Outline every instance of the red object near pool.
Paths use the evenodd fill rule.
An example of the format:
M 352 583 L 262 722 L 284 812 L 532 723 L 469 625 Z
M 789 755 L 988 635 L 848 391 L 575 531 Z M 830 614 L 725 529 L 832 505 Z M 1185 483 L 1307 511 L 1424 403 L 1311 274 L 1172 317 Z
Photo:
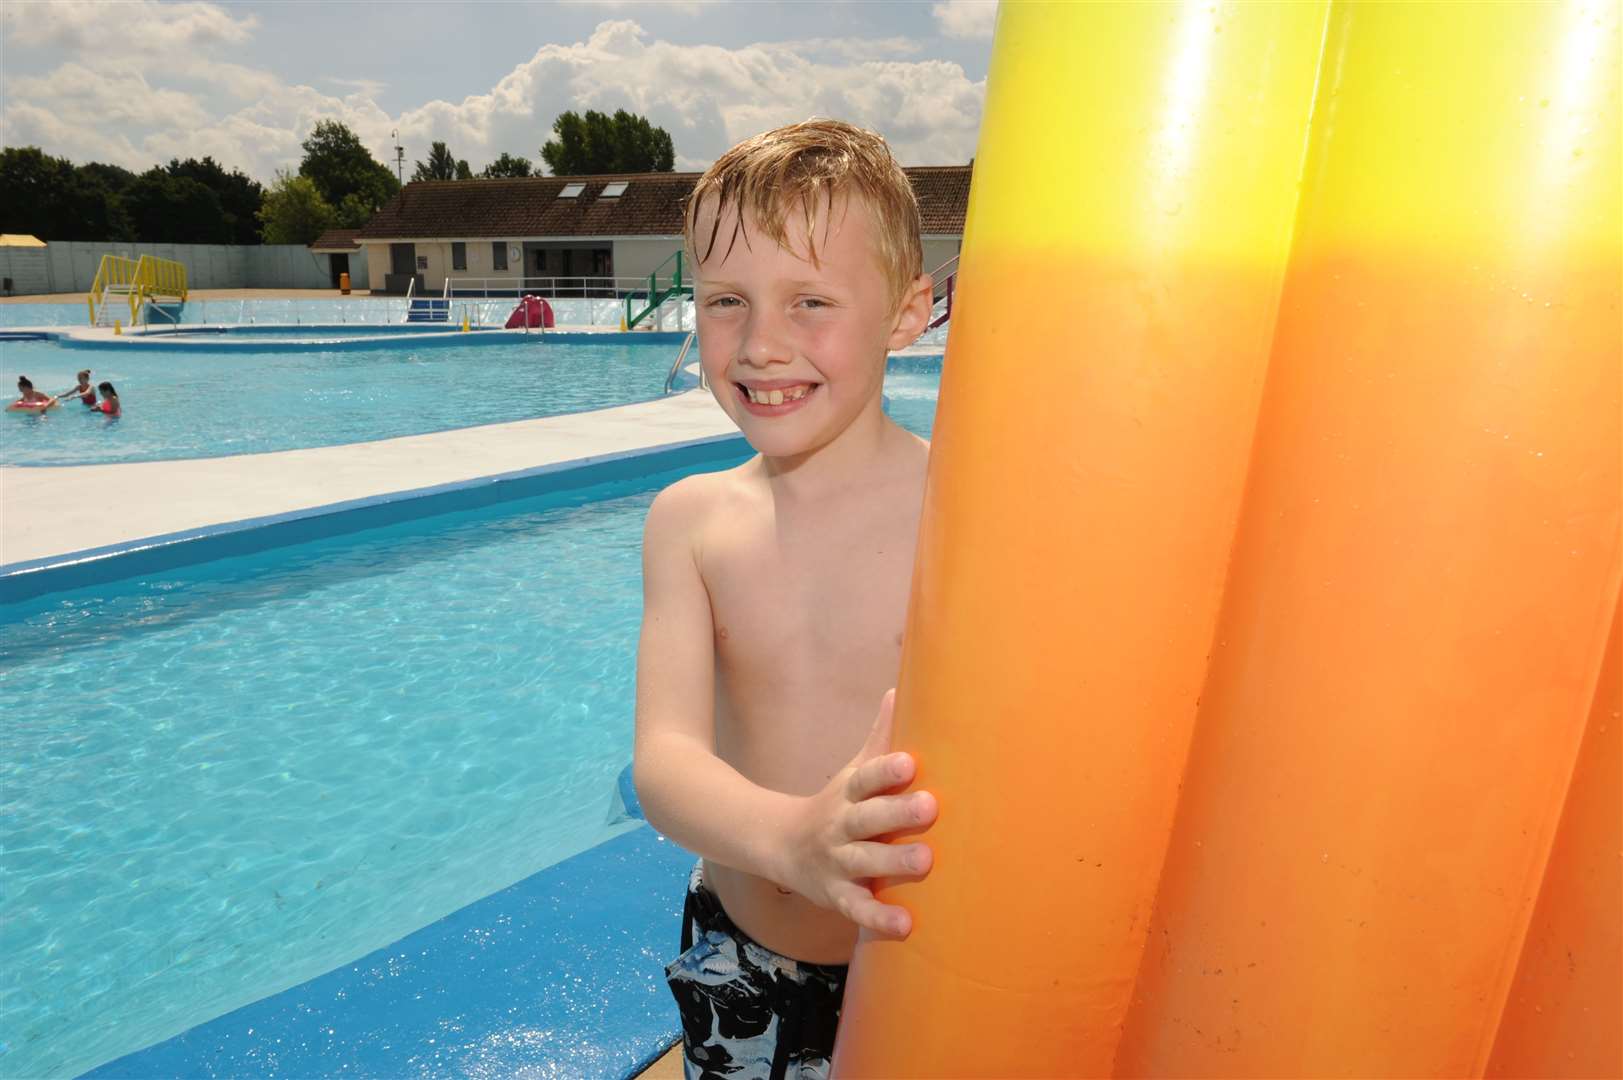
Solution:
M 509 329 L 518 328 L 553 328 L 555 324 L 553 311 L 547 300 L 531 295 L 526 295 L 521 299 L 504 326 Z

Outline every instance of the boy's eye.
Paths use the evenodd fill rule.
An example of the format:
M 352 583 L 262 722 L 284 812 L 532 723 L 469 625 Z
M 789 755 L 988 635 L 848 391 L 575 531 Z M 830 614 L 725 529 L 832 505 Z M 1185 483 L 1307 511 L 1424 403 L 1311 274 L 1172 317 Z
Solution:
M 707 301 L 707 306 L 712 307 L 729 307 L 738 305 L 740 302 L 737 297 L 731 296 L 720 296 L 712 298 Z
M 806 307 L 813 308 L 822 308 L 830 306 L 828 302 L 820 298 L 812 297 L 802 298 L 801 304 Z

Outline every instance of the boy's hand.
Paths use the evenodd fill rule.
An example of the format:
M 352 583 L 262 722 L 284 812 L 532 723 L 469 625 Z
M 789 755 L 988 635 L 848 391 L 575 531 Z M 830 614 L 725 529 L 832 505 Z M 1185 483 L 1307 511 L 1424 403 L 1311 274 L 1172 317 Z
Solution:
M 880 903 L 873 895 L 870 882 L 877 878 L 917 881 L 927 875 L 932 864 L 932 851 L 923 843 L 891 843 L 884 840 L 889 834 L 921 832 L 934 822 L 938 809 L 934 797 L 925 791 L 895 795 L 915 777 L 915 760 L 905 752 L 889 753 L 895 692 L 893 688 L 884 696 L 872 730 L 862 750 L 820 792 L 807 798 L 790 846 L 784 884 L 819 905 L 836 911 L 860 926 L 888 937 L 905 938 L 911 931 L 911 915 L 902 907 Z

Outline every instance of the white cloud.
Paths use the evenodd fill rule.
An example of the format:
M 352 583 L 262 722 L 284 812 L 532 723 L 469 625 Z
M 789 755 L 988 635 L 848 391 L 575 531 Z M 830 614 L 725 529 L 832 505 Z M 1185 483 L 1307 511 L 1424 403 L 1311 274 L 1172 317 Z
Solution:
M 440 139 L 477 171 L 504 151 L 538 161 L 553 119 L 565 110 L 628 108 L 672 133 L 679 169 L 701 169 L 737 140 L 772 126 L 817 115 L 838 117 L 881 131 L 903 164 L 963 163 L 974 154 L 985 83 L 971 80 L 956 62 L 913 59 L 915 48 L 900 39 L 820 39 L 752 44 L 736 48 L 679 45 L 652 38 L 633 20 L 607 19 L 583 41 L 544 45 L 485 92 L 454 101 L 432 100 L 392 116 L 376 104 L 374 84 L 326 80 L 353 92 L 338 94 L 286 82 L 264 70 L 170 53 L 154 58 L 126 49 L 115 63 L 70 61 L 43 77 L 11 77 L 5 86 L 4 137 L 8 144 L 34 144 L 77 161 L 102 159 L 140 170 L 172 157 L 213 155 L 221 163 L 268 181 L 278 168 L 297 167 L 301 142 L 320 119 L 338 119 L 352 128 L 380 161 L 392 163 L 392 128 L 407 149 L 407 172 Z
M 964 39 L 991 39 L 993 32 L 997 8 L 997 0 L 944 0 L 933 5 L 931 13 L 938 23 L 942 33 L 949 37 Z
M 127 52 L 170 53 L 195 48 L 246 42 L 258 24 L 257 17 L 237 15 L 215 4 L 201 2 L 159 3 L 154 0 L 119 0 L 115 2 L 86 2 L 82 0 L 8 0 L 0 9 L 0 22 L 6 38 L 15 44 L 35 46 L 55 45 L 78 51 L 114 56 Z

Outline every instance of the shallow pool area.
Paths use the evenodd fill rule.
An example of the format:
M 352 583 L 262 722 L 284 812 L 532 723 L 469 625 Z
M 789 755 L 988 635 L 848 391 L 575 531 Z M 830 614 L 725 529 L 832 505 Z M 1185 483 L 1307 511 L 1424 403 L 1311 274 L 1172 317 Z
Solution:
M 68 348 L 51 341 L 0 341 L 0 384 L 8 389 L 25 374 L 46 394 L 72 388 L 77 370 L 89 366 L 95 382 L 112 381 L 120 395 L 124 415 L 110 420 L 71 400 L 45 414 L 0 413 L 0 465 L 65 465 L 209 457 L 343 444 L 597 409 L 659 397 L 676 348 L 669 343 L 596 343 L 532 336 L 444 334 L 356 349 L 354 341 L 331 347 L 278 348 L 275 339 L 262 339 L 263 351 L 235 352 L 192 340 L 171 348 Z
M 2 1076 L 69 1075 L 328 970 L 625 829 L 614 781 L 629 761 L 642 518 L 654 492 L 678 474 L 656 476 L 524 499 L 40 598 L 1 609 L 0 710 L 7 718 L 6 754 L 0 765 L 0 829 L 8 839 L 0 879 L 8 916 L 0 922 Z

